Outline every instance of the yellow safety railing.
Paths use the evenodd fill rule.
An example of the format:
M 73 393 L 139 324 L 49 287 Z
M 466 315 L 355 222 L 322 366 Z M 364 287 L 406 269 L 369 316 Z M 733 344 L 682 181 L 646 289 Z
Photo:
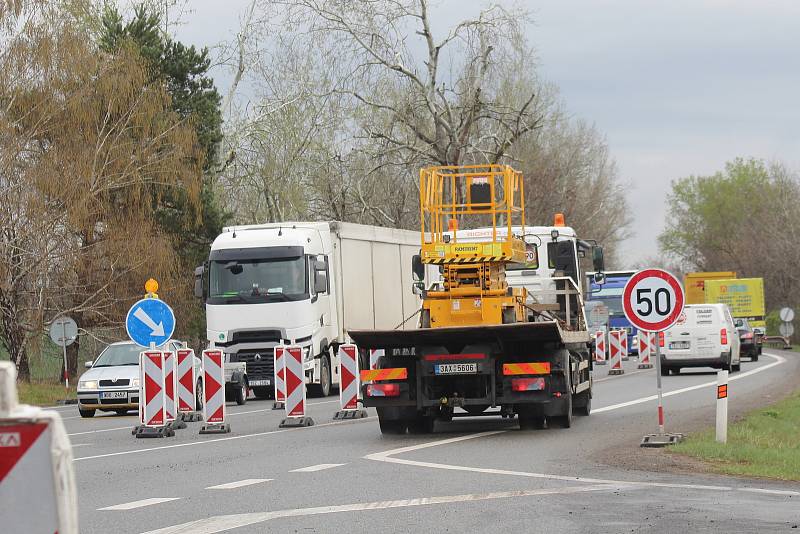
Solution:
M 440 166 L 423 168 L 420 172 L 420 197 L 422 245 L 422 262 L 427 263 L 474 263 L 492 261 L 524 261 L 525 247 L 523 240 L 513 236 L 512 226 L 525 226 L 524 201 L 524 187 L 522 173 L 507 165 L 471 165 L 467 166 Z M 478 226 L 491 227 L 491 236 L 480 240 L 471 239 L 467 242 L 458 243 L 457 229 L 461 222 L 468 223 L 470 216 L 483 223 Z M 505 228 L 504 232 L 498 232 L 498 228 Z

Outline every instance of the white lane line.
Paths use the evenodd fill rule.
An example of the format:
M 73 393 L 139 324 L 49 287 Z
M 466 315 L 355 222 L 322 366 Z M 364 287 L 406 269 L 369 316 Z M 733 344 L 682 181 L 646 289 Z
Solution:
M 739 488 L 738 491 L 755 493 L 777 495 L 800 496 L 800 491 L 782 490 L 774 490 L 758 488 Z
M 97 509 L 99 511 L 123 511 L 140 508 L 153 505 L 176 500 L 180 498 L 150 498 L 141 500 Z
M 311 430 L 330 426 L 350 424 L 356 424 L 376 419 L 372 416 L 362 419 L 338 422 L 333 422 L 318 424 L 314 426 L 306 427 L 289 428 L 271 431 L 212 439 L 156 447 L 144 448 L 83 457 L 74 458 L 73 462 L 103 458 L 137 454 L 168 449 L 194 446 L 259 437 L 290 432 Z
M 219 490 L 234 489 L 251 485 L 268 482 L 274 479 L 246 479 L 244 480 L 227 483 L 208 487 L 204 489 L 211 490 Z
M 86 446 L 92 445 L 88 443 L 82 443 L 80 444 L 71 444 L 71 447 L 74 448 Z
M 347 464 L 317 464 L 319 465 L 314 465 L 302 468 L 291 470 L 289 472 L 301 473 L 310 472 L 315 472 L 342 466 Z
M 413 507 L 526 497 L 575 494 L 588 492 L 632 490 L 638 489 L 638 484 L 597 485 L 544 489 L 525 490 L 429 497 L 328 506 L 283 510 L 268 512 L 246 513 L 211 517 L 147 532 L 142 534 L 212 534 L 282 518 L 312 516 L 316 515 Z
M 759 373 L 786 362 L 786 359 L 781 356 L 763 353 L 765 355 L 777 360 L 771 363 L 746 372 L 738 373 L 729 377 L 729 382 L 742 379 L 757 373 Z M 629 401 L 595 409 L 591 413 L 600 413 L 652 401 L 657 399 L 656 394 L 651 396 L 643 397 Z M 663 397 L 668 397 L 711 386 L 716 386 L 717 382 L 715 380 L 663 393 Z
M 99 433 L 109 432 L 123 430 L 128 430 L 128 431 L 132 430 L 133 426 L 129 425 L 124 427 L 117 427 L 105 429 L 102 429 L 87 431 L 71 433 L 67 434 L 69 436 L 73 436 L 90 434 Z

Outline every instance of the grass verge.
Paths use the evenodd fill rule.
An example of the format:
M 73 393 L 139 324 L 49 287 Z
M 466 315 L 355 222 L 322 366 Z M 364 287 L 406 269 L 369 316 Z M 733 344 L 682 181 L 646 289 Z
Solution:
M 728 444 L 720 444 L 715 441 L 715 430 L 711 429 L 690 436 L 683 442 L 669 448 L 669 452 L 697 458 L 709 464 L 714 472 L 725 474 L 800 481 L 800 390 L 777 404 L 750 413 L 743 419 L 728 427 Z
M 73 386 L 67 390 L 63 384 L 59 384 L 36 382 L 27 383 L 23 382 L 18 382 L 18 395 L 20 404 L 27 404 L 41 406 L 54 406 L 59 400 L 66 399 L 72 399 L 76 398 L 76 392 Z

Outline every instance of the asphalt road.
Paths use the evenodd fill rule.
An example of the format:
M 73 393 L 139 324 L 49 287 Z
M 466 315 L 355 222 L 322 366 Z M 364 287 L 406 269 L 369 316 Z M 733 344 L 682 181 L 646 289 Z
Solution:
M 592 416 L 575 418 L 572 428 L 520 432 L 515 422 L 496 418 L 466 418 L 438 425 L 434 435 L 381 436 L 374 415 L 362 420 L 333 422 L 339 398 L 310 399 L 310 413 L 317 425 L 300 429 L 278 429 L 283 412 L 271 411 L 271 402 L 250 400 L 245 406 L 227 405 L 232 434 L 200 437 L 196 422 L 173 438 L 139 440 L 130 435 L 136 416 L 100 415 L 92 419 L 80 419 L 74 406 L 59 408 L 74 448 L 82 533 L 341 532 L 683 532 L 795 532 L 800 522 L 800 485 L 698 474 L 654 472 L 602 460 L 618 453 L 636 461 L 641 435 L 656 430 L 654 370 L 636 370 L 636 360 L 629 361 L 624 376 L 607 377 L 607 366 L 596 368 Z M 667 430 L 680 431 L 682 425 L 713 424 L 716 375 L 710 368 L 664 378 Z M 776 385 L 796 382 L 800 374 L 800 356 L 772 350 L 757 362 L 743 362 L 741 373 L 732 374 L 729 389 L 731 410 L 757 406 Z

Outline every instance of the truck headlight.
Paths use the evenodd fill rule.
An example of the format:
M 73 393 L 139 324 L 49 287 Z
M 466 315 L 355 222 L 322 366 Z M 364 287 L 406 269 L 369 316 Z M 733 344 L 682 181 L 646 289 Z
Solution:
M 86 381 L 79 381 L 78 384 L 78 389 L 97 389 L 99 383 L 95 380 L 88 380 Z

